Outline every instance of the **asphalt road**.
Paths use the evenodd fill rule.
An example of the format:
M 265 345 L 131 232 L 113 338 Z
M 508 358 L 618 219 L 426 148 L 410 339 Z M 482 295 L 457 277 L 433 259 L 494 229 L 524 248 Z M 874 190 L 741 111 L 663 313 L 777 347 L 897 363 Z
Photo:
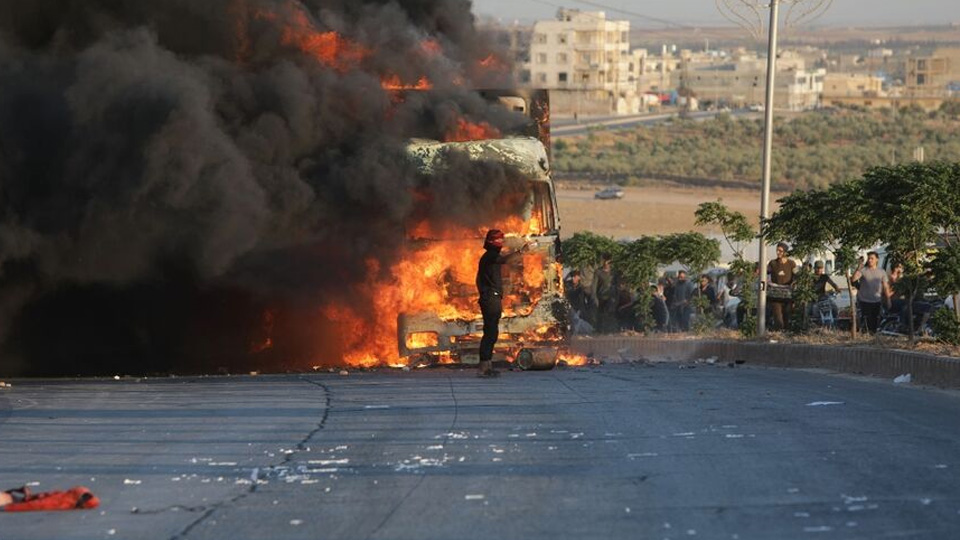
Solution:
M 281 376 L 12 382 L 12 389 L 0 389 L 0 488 L 29 483 L 38 491 L 86 484 L 103 500 L 101 509 L 83 512 L 0 514 L 0 539 L 353 539 L 568 538 L 869 539 L 892 538 L 956 539 L 960 530 L 960 394 L 820 373 L 741 367 L 626 364 L 546 372 L 506 373 L 498 380 L 479 380 L 471 372 L 451 369 Z
M 668 121 L 672 121 L 678 118 L 677 113 L 671 113 L 633 115 L 584 119 L 581 123 L 570 124 L 566 122 L 558 126 L 551 127 L 551 134 L 554 139 L 584 135 L 588 133 L 593 129 L 604 129 L 609 130 L 628 129 L 640 126 L 648 126 L 661 124 Z M 700 121 L 711 119 L 721 114 L 728 114 L 734 117 L 759 117 L 758 113 L 742 110 L 724 113 L 709 111 L 690 112 L 688 117 L 693 120 Z

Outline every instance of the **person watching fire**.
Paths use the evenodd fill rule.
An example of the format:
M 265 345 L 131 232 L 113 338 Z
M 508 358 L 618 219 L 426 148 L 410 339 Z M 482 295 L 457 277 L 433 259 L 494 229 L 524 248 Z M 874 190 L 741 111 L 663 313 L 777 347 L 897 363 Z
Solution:
M 476 283 L 479 294 L 479 304 L 483 320 L 483 335 L 480 343 L 478 377 L 496 377 L 499 373 L 492 367 L 492 358 L 494 347 L 499 335 L 499 322 L 502 315 L 502 300 L 503 294 L 502 265 L 529 247 L 529 242 L 519 248 L 507 254 L 502 253 L 504 245 L 504 233 L 497 229 L 490 229 L 487 234 L 484 243 L 485 252 L 479 262 L 476 279 Z

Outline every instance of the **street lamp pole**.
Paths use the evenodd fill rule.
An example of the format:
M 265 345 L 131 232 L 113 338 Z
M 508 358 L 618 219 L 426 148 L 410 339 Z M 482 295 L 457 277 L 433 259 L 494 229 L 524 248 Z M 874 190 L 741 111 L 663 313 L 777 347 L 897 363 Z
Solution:
M 765 128 L 763 158 L 763 168 L 761 206 L 760 216 L 761 220 L 761 231 L 759 237 L 759 284 L 757 310 L 757 336 L 763 336 L 766 332 L 766 313 L 767 297 L 766 274 L 768 262 L 765 236 L 762 231 L 762 222 L 769 218 L 769 204 L 771 184 L 774 98 L 777 52 L 777 44 L 779 20 L 779 0 L 771 0 L 767 65 L 766 94 L 764 111 L 765 115 Z

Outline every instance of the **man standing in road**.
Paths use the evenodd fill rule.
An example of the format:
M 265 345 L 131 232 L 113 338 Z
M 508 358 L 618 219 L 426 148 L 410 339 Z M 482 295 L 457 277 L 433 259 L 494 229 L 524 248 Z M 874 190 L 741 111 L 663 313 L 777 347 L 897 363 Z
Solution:
M 520 248 L 505 255 L 501 253 L 504 246 L 504 233 L 496 229 L 492 229 L 487 232 L 484 244 L 485 252 L 479 262 L 476 283 L 479 294 L 479 303 L 483 320 L 483 335 L 480 343 L 478 376 L 485 377 L 494 377 L 499 374 L 492 366 L 492 354 L 499 335 L 499 323 L 502 313 L 502 299 L 503 295 L 502 274 L 502 265 L 513 257 L 526 249 L 530 245 L 526 243 Z
M 793 283 L 797 263 L 788 257 L 789 246 L 781 241 L 776 247 L 777 257 L 769 262 L 767 270 L 770 282 L 773 286 L 770 290 L 770 309 L 772 316 L 773 330 L 784 331 L 791 318 L 792 312 L 792 300 L 790 296 L 790 288 Z M 776 293 L 782 294 L 779 298 Z
M 887 273 L 878 267 L 879 257 L 878 253 L 872 251 L 867 254 L 866 268 L 862 262 L 853 276 L 853 282 L 858 283 L 858 305 L 870 333 L 876 333 L 879 323 L 883 298 L 890 298 L 890 288 Z

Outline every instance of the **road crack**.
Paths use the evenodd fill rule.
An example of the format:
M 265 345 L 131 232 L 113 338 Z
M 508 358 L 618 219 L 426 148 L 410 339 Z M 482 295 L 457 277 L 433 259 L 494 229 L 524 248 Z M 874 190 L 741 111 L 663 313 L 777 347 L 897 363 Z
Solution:
M 324 429 L 330 413 L 332 399 L 330 389 L 320 381 L 299 377 L 300 381 L 321 388 L 324 393 L 324 411 L 317 426 L 304 436 L 296 445 L 293 451 L 285 453 L 280 462 L 261 468 L 254 469 L 251 476 L 252 484 L 246 491 L 230 498 L 211 505 L 191 507 L 185 507 L 181 505 L 173 505 L 165 508 L 154 510 L 145 510 L 135 509 L 132 513 L 148 515 L 181 510 L 189 512 L 202 512 L 200 516 L 171 538 L 170 540 L 184 540 L 199 526 L 208 521 L 217 511 L 235 504 L 256 493 L 259 486 L 259 479 L 267 475 L 261 471 L 272 470 L 283 467 L 291 463 L 298 454 L 308 450 L 307 444 L 320 432 Z
M 414 492 L 416 492 L 426 478 L 427 474 L 422 474 L 411 488 L 393 507 L 370 534 L 366 536 L 366 540 L 368 540 L 378 534 L 382 529 L 392 518 Z M 447 376 L 451 396 L 454 406 L 454 415 L 451 423 L 441 443 L 445 448 L 451 439 L 451 435 L 456 427 L 459 417 L 459 405 L 453 384 L 453 379 Z

